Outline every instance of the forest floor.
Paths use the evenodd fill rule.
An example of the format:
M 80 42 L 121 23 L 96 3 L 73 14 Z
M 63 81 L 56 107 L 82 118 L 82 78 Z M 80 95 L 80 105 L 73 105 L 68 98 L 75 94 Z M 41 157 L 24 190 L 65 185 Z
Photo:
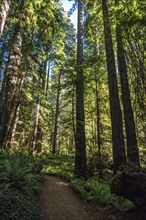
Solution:
M 129 211 L 131 212 L 122 213 L 118 213 L 108 207 L 104 208 L 100 208 L 95 205 L 89 203 L 80 198 L 80 196 L 70 187 L 68 183 L 57 177 L 56 176 L 46 175 L 45 178 L 44 183 L 43 181 L 40 194 L 39 207 L 39 220 L 102 220 L 114 220 L 116 219 L 121 220 L 125 219 L 127 220 L 131 220 L 135 219 L 135 216 L 137 220 L 142 219 L 144 220 L 146 218 L 137 218 L 136 216 L 141 217 L 140 216 L 138 212 L 134 210 Z

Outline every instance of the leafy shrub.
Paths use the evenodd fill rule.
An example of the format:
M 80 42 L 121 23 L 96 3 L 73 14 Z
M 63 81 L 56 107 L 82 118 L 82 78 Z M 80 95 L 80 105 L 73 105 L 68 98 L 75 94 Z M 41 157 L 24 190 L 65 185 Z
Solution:
M 119 197 L 115 195 L 111 195 L 110 190 L 110 185 L 108 181 L 99 179 L 100 178 L 91 178 L 86 181 L 81 179 L 76 179 L 72 180 L 71 184 L 75 189 L 77 191 L 83 196 L 86 200 L 91 201 L 97 202 L 102 206 L 110 205 L 119 210 L 125 210 L 128 208 L 134 207 L 133 206 L 133 205 L 129 200 L 125 200 L 124 198 Z
M 2 185 L 0 188 L 0 220 L 29 220 L 36 219 L 37 214 L 36 199 L 33 194 L 25 194 L 18 190 L 9 188 L 2 188 Z
M 97 176 L 98 175 L 99 177 L 103 177 L 105 172 L 110 171 L 111 173 L 111 168 L 112 164 L 111 159 L 108 154 L 104 155 L 102 155 L 95 153 L 97 154 L 93 154 L 89 159 L 87 166 L 88 172 L 88 176 L 91 177 L 95 175 Z

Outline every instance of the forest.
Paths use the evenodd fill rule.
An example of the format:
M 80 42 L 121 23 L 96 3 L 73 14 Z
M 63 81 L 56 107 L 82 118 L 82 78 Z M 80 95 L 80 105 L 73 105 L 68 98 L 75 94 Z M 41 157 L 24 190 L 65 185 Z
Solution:
M 78 219 L 59 216 L 55 218 L 39 217 L 39 199 L 42 186 L 47 179 L 57 177 L 68 183 L 80 197 L 92 206 L 92 210 L 98 208 L 99 214 L 90 219 L 105 220 L 132 220 L 136 218 L 140 220 L 146 219 L 146 136 L 146 2 L 141 0 L 67 0 L 72 2 L 72 6 L 68 12 L 65 11 L 61 0 L 0 0 L 0 220 L 47 220 Z M 77 9 L 77 31 L 71 21 L 70 17 Z

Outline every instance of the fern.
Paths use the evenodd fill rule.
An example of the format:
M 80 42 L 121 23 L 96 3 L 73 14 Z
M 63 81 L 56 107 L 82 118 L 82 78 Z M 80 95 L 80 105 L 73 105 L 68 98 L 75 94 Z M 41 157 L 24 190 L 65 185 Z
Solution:
M 28 158 L 25 156 L 17 154 L 10 154 L 12 155 L 7 155 L 7 158 L 3 158 L 0 162 L 0 184 L 6 185 L 4 186 L 7 187 L 12 187 L 16 188 L 20 190 L 29 191 L 35 191 L 39 188 L 38 179 L 39 181 L 39 176 L 35 174 L 32 170 L 32 168 L 30 165 L 30 158 Z
M 77 192 L 79 192 L 83 197 L 84 198 L 89 201 L 94 201 L 98 202 L 101 206 L 104 206 L 109 205 L 119 210 L 125 210 L 128 208 L 134 207 L 133 206 L 133 205 L 129 200 L 125 200 L 124 198 L 119 197 L 115 195 L 111 195 L 110 190 L 110 186 L 109 182 L 105 180 L 101 180 L 97 178 L 91 178 L 86 181 L 81 179 L 73 179 L 71 182 L 71 184 Z
M 15 220 L 19 219 L 24 220 L 29 220 L 36 219 L 37 208 L 36 205 L 36 192 L 37 192 L 39 188 L 39 184 L 40 176 L 34 172 L 34 159 L 23 154 L 19 152 L 8 153 L 7 151 L 1 150 L 0 153 L 0 209 L 0 219 L 11 219 Z

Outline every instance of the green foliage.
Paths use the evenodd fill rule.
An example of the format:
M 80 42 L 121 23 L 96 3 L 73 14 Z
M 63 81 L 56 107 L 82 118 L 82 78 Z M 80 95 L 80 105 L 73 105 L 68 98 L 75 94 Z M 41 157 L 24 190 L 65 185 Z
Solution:
M 88 170 L 88 174 L 89 178 L 91 175 L 91 177 L 95 175 L 99 175 L 99 177 L 102 173 L 102 177 L 104 173 L 107 174 L 106 171 L 106 169 L 109 173 L 111 172 L 111 168 L 112 162 L 110 156 L 107 154 L 103 155 L 99 155 L 96 153 L 97 154 L 93 154 L 90 158 L 87 166 Z
M 75 179 L 71 181 L 71 185 L 74 187 L 77 192 L 81 193 L 81 194 L 86 200 L 91 201 L 98 202 L 99 205 L 104 206 L 111 206 L 119 210 L 125 210 L 134 206 L 133 205 L 130 201 L 124 199 L 124 198 L 116 196 L 117 195 L 111 195 L 110 190 L 110 184 L 107 180 L 103 180 L 96 178 L 91 178 L 86 181 L 81 179 Z
M 36 219 L 35 216 L 37 212 L 36 201 L 36 193 L 38 192 L 39 188 L 39 184 L 40 176 L 34 172 L 34 160 L 30 157 L 18 152 L 12 153 L 6 152 L 8 151 L 1 150 L 0 153 L 0 205 L 1 203 L 0 210 L 0 219 L 16 220 L 18 219 L 25 220 L 29 220 Z
M 29 220 L 36 219 L 37 211 L 36 203 L 36 199 L 34 195 L 30 194 L 25 194 L 20 191 L 16 190 L 18 189 L 3 188 L 0 184 L 0 219 L 2 220 L 6 219 L 4 220 Z
M 46 165 L 45 165 L 43 170 L 45 173 L 54 174 L 59 176 L 67 180 L 69 180 L 73 177 L 74 163 L 73 157 L 65 155 L 56 155 L 48 154 L 44 154 L 45 161 Z
M 33 161 L 28 157 L 20 153 L 11 153 L 13 154 L 6 153 L 1 152 L 1 158 L 3 157 L 0 162 L 0 183 L 3 184 L 4 184 L 4 186 L 8 188 L 9 187 L 18 189 L 24 191 L 32 191 L 32 192 L 36 191 L 39 187 L 38 181 L 38 177 L 33 171 Z

